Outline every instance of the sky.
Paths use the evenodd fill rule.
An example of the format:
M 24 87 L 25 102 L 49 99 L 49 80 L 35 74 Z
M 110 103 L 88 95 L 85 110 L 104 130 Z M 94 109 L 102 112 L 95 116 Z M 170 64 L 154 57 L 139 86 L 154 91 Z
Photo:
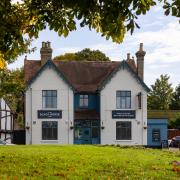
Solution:
M 36 47 L 38 49 L 33 53 L 27 55 L 27 59 L 32 60 L 40 60 L 40 50 L 42 41 L 50 41 L 53 52 L 53 57 L 69 52 L 76 52 L 86 48 L 94 49 L 94 50 L 98 49 L 105 53 L 111 60 L 116 61 L 120 61 L 127 58 L 127 53 L 130 53 L 136 59 L 135 53 L 138 51 L 140 42 L 144 44 L 144 49 L 146 52 L 145 58 L 144 79 L 145 83 L 150 87 L 161 74 L 168 74 L 170 77 L 169 83 L 170 82 L 174 88 L 180 83 L 180 28 L 179 19 L 171 16 L 165 16 L 163 13 L 162 6 L 157 6 L 153 7 L 146 15 L 139 17 L 137 21 L 141 28 L 140 29 L 136 29 L 132 36 L 128 32 L 124 39 L 123 43 L 119 44 L 114 43 L 110 40 L 106 40 L 100 33 L 97 33 L 93 30 L 90 31 L 87 27 L 83 28 L 78 27 L 76 31 L 70 32 L 69 36 L 65 38 L 63 37 L 59 37 L 57 33 L 48 29 L 43 31 L 39 34 L 39 38 L 32 43 L 32 47 Z M 19 68 L 23 66 L 24 60 L 25 55 L 19 57 L 16 61 L 8 66 L 11 69 Z

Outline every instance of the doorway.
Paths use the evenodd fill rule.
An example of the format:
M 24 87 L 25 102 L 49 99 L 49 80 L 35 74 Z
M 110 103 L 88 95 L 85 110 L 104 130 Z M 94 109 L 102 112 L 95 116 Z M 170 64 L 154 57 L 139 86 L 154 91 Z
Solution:
M 98 120 L 75 120 L 74 125 L 74 144 L 100 144 L 100 121 Z

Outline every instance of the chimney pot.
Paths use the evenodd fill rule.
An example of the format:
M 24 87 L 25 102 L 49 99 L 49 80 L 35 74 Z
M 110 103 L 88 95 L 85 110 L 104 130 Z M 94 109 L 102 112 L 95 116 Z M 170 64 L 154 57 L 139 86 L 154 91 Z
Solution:
M 143 43 L 140 43 L 140 46 L 139 51 L 143 51 Z
M 27 60 L 27 56 L 26 54 L 24 60 Z
M 52 47 L 51 46 L 51 43 L 48 41 L 47 40 L 48 48 Z
M 50 42 L 42 42 L 42 47 L 40 51 L 41 57 L 41 66 L 43 66 L 48 60 L 52 60 L 52 50 L 50 46 Z
M 127 53 L 127 60 L 130 60 L 130 53 Z
M 45 42 L 43 40 L 42 45 L 43 49 L 45 46 Z
M 139 77 L 143 80 L 144 80 L 144 57 L 146 53 L 143 49 L 143 43 L 140 43 L 139 51 L 136 52 L 137 62 L 137 72 Z

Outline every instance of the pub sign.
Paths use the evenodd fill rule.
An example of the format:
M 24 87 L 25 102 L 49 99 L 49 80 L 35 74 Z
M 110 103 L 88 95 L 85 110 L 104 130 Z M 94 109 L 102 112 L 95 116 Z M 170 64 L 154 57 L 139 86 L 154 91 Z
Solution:
M 41 119 L 61 119 L 62 117 L 62 111 L 60 110 L 38 110 L 38 118 Z
M 132 119 L 136 118 L 136 114 L 135 110 L 113 110 L 112 113 L 112 119 Z

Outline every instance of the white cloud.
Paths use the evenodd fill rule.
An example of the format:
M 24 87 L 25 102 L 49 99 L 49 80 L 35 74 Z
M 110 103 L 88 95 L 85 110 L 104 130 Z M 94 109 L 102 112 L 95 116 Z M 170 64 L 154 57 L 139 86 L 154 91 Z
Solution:
M 95 50 L 99 50 L 105 52 L 112 51 L 113 50 L 117 50 L 115 49 L 119 48 L 119 46 L 115 44 L 111 43 L 105 43 L 107 44 L 103 43 L 98 43 L 100 44 L 95 44 L 90 46 L 91 49 Z
M 139 42 L 143 42 L 145 46 L 145 49 L 147 49 L 147 53 L 146 57 L 147 61 L 148 64 L 165 63 L 171 63 L 180 62 L 180 42 L 179 44 L 180 36 L 180 27 L 177 21 L 174 22 L 168 24 L 163 27 L 163 28 L 156 31 L 148 31 L 140 33 L 135 34 L 133 38 L 133 44 L 138 44 Z M 132 40 L 131 36 L 128 40 Z
M 83 48 L 77 47 L 62 47 L 64 48 L 59 48 L 54 50 L 57 51 L 63 54 L 64 53 L 74 53 L 82 49 Z

